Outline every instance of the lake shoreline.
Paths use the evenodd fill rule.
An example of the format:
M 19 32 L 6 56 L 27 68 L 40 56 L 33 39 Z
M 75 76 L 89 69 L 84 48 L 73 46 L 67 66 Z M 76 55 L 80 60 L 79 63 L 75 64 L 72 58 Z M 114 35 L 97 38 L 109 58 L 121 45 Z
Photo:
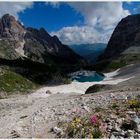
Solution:
M 83 82 L 72 81 L 72 83 L 68 84 L 60 85 L 46 86 L 36 91 L 38 93 L 46 94 L 46 91 L 48 91 L 52 94 L 63 93 L 67 94 L 65 93 L 74 93 L 85 94 L 85 91 L 91 86 L 95 84 L 102 84 L 111 85 L 115 85 L 121 82 L 126 81 L 134 77 L 131 77 L 133 76 L 126 78 L 122 78 L 116 77 L 119 73 L 119 68 L 118 70 L 108 73 L 104 73 L 105 77 L 103 80 L 104 81 L 96 82 L 85 82 L 81 83 Z M 117 78 L 114 78 L 115 77 Z

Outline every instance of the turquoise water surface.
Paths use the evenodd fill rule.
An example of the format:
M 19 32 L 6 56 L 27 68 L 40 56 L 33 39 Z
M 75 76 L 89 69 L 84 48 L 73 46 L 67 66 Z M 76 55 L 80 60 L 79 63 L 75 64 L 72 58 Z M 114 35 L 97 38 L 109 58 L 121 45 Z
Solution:
M 75 80 L 79 82 L 95 82 L 102 81 L 104 78 L 104 76 L 97 73 L 94 74 L 89 76 L 81 75 L 76 75 L 76 76 L 71 79 L 74 80 Z

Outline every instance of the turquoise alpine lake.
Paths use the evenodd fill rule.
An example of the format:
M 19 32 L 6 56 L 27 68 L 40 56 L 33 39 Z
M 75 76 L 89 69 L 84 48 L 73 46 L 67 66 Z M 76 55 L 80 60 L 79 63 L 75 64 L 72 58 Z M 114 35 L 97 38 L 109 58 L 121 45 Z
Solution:
M 96 72 L 95 73 L 88 75 L 78 74 L 74 76 L 72 76 L 72 80 L 75 80 L 79 82 L 97 82 L 101 81 L 106 77 L 104 75 Z

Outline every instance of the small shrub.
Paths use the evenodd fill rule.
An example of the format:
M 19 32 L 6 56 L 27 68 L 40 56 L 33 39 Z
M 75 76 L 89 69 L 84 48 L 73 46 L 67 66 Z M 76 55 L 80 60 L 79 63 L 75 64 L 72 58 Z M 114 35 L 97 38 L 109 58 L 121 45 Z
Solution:
M 97 116 L 96 115 L 92 115 L 90 118 L 90 122 L 94 125 L 97 124 Z
M 102 137 L 102 133 L 98 127 L 94 129 L 93 134 L 93 138 L 101 138 Z
M 137 98 L 140 98 L 140 95 L 138 95 Z
M 103 108 L 97 107 L 95 108 L 95 112 L 100 112 L 102 109 Z
M 86 118 L 74 117 L 73 120 L 68 123 L 67 122 L 67 127 L 65 124 L 64 129 L 65 129 L 64 132 L 64 136 L 61 137 L 74 138 L 102 138 L 102 131 L 100 129 L 100 124 L 98 119 L 96 115 L 92 115 L 90 118 Z
M 68 78 L 63 78 L 63 83 L 66 84 L 70 84 L 71 82 L 72 81 Z
M 113 103 L 111 107 L 113 109 L 115 109 L 119 107 L 116 103 Z
M 140 108 L 140 101 L 136 100 L 130 100 L 129 99 L 128 104 L 131 109 L 135 109 Z

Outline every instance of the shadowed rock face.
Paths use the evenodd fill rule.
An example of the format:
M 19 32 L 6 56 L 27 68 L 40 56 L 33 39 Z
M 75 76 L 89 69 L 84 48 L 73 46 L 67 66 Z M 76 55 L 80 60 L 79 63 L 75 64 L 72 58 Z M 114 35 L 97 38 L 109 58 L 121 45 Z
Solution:
M 25 55 L 34 60 L 41 62 L 45 62 L 47 63 L 49 57 L 51 57 L 52 60 L 58 60 L 55 58 L 57 58 L 64 63 L 64 62 L 71 63 L 75 64 L 80 62 L 79 60 L 83 58 L 73 52 L 72 50 L 68 48 L 68 46 L 62 44 L 56 36 L 51 37 L 45 30 L 45 29 L 42 28 L 39 30 L 31 28 L 27 28 L 26 31 L 26 33 L 24 37 L 25 41 L 24 49 L 25 51 Z M 54 55 L 54 59 L 53 57 Z
M 140 46 L 140 14 L 136 14 L 138 15 L 133 15 L 127 16 L 127 17 L 122 19 L 117 26 L 114 31 L 109 41 L 106 49 L 104 53 L 100 58 L 100 60 L 106 59 L 110 58 L 115 57 L 121 54 L 127 49 L 134 46 L 136 47 L 134 48 L 139 50 Z
M 26 57 L 29 59 L 42 63 L 51 64 L 58 63 L 58 62 L 62 64 L 73 64 L 71 65 L 83 64 L 85 63 L 84 59 L 75 53 L 67 46 L 62 44 L 59 39 L 55 36 L 50 36 L 44 28 L 39 29 L 30 28 L 26 28 L 18 21 L 12 16 L 8 14 L 5 14 L 0 20 L 0 58 L 10 59 L 14 59 Z M 9 55 L 10 52 L 15 54 L 13 55 Z M 8 58 L 7 56 L 8 53 Z

